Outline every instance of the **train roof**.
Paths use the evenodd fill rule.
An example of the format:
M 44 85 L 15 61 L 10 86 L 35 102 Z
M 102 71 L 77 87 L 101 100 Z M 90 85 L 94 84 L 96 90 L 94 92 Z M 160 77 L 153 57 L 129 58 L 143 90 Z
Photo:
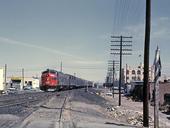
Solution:
M 43 70 L 42 74 L 45 73 L 50 73 L 48 72 L 52 73 L 56 73 L 57 71 L 52 69 L 48 69 L 44 71 Z

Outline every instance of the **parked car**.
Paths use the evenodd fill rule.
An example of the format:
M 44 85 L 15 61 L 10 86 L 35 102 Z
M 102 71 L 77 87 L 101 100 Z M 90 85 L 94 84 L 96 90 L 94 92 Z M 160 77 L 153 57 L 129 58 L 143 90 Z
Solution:
M 18 92 L 16 88 L 8 88 L 7 93 L 10 94 L 16 94 Z

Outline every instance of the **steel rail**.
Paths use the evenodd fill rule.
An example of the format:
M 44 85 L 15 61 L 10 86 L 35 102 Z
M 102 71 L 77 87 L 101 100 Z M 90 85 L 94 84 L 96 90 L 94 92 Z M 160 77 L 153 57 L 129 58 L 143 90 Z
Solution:
M 40 93 L 42 94 L 32 95 L 31 95 L 27 97 L 18 98 L 18 97 L 15 99 L 10 99 L 4 100 L 0 102 L 0 108 L 8 107 L 12 106 L 16 106 L 20 105 L 28 103 L 26 104 L 28 104 L 32 102 L 40 101 L 43 97 L 44 100 L 44 96 L 46 98 L 53 95 L 51 92 L 51 94 L 45 93 L 47 94 Z
M 67 98 L 67 95 L 64 99 L 64 101 L 61 108 L 59 118 L 59 122 L 58 120 L 59 124 L 59 128 L 61 128 L 61 122 L 63 110 L 65 106 Z

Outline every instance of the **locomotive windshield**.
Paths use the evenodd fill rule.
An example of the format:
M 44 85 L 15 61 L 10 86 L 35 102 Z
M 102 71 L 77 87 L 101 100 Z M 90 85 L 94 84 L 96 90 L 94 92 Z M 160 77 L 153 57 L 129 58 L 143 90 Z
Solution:
M 42 73 L 42 74 L 49 73 L 56 74 L 58 72 L 54 70 L 48 70 L 50 69 L 47 70 L 43 72 Z

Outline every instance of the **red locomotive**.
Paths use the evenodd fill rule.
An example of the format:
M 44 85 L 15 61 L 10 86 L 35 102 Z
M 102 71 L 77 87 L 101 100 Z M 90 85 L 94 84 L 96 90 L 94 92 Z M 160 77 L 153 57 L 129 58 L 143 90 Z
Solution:
M 41 79 L 40 89 L 44 91 L 55 91 L 63 89 L 78 88 L 84 87 L 87 86 L 92 86 L 92 82 L 90 81 L 84 80 L 82 79 L 69 74 L 65 74 L 61 72 L 59 72 L 55 70 L 47 69 L 47 70 L 42 72 Z
M 59 82 L 57 78 L 57 72 L 54 70 L 48 70 L 50 69 L 47 70 L 43 72 L 42 73 L 41 78 L 41 82 L 40 89 L 46 91 L 49 89 L 56 89 L 56 85 L 57 86 Z

